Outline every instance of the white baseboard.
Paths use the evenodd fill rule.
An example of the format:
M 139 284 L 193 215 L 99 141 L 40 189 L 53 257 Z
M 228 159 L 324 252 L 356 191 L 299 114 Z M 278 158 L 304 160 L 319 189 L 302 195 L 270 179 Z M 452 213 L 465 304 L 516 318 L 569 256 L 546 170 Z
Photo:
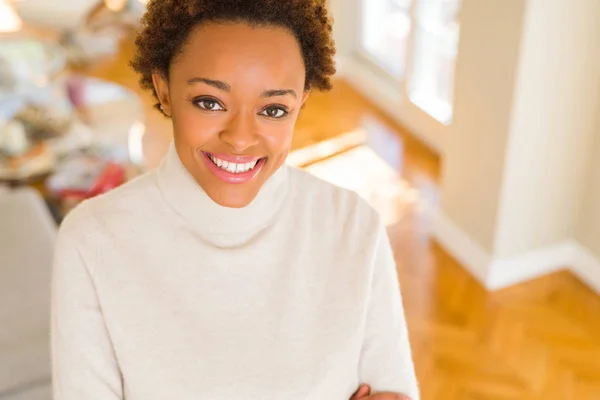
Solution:
M 500 289 L 506 287 L 537 278 L 560 270 L 571 269 L 574 260 L 575 250 L 575 244 L 571 241 L 566 241 L 529 252 L 519 256 L 505 259 L 494 260 L 491 265 L 486 287 L 492 290 Z
M 577 277 L 598 293 L 600 293 L 600 260 L 588 249 L 579 243 L 575 243 L 575 261 L 573 264 L 573 271 Z
M 477 243 L 469 236 L 450 219 L 444 214 L 439 212 L 434 215 L 433 226 L 433 235 L 442 246 L 467 270 L 486 287 L 486 279 L 490 265 L 492 260 L 490 255 Z
M 490 290 L 497 290 L 543 276 L 564 269 L 569 269 L 593 290 L 600 294 L 600 261 L 587 249 L 575 241 L 570 240 L 526 253 L 520 256 L 504 259 L 495 259 L 478 244 L 448 217 L 439 211 L 434 217 L 433 224 L 433 236 L 469 272 L 485 287 Z

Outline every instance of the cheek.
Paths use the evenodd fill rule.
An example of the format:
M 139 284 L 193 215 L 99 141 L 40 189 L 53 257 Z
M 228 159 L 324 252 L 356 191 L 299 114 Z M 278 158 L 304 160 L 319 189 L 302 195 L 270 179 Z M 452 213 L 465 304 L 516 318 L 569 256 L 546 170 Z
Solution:
M 201 113 L 194 109 L 187 108 L 180 111 L 174 115 L 173 120 L 174 134 L 178 140 L 185 142 L 189 147 L 199 147 L 217 137 L 221 127 L 220 119 L 215 116 L 209 116 Z
M 266 127 L 264 127 L 262 137 L 265 144 L 268 149 L 268 151 L 274 155 L 282 153 L 288 154 L 292 141 L 294 129 L 294 121 L 287 122 L 276 124 Z

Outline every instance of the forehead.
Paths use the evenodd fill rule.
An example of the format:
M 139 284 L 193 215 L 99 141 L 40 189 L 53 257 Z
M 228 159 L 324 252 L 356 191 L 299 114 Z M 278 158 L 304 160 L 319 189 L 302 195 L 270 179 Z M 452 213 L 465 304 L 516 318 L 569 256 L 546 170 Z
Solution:
M 174 61 L 171 70 L 178 75 L 175 79 L 187 80 L 194 77 L 200 77 L 227 81 L 234 90 L 237 85 L 276 86 L 304 85 L 305 68 L 299 44 L 291 32 L 282 27 L 253 27 L 243 23 L 207 23 L 193 30 L 181 52 Z

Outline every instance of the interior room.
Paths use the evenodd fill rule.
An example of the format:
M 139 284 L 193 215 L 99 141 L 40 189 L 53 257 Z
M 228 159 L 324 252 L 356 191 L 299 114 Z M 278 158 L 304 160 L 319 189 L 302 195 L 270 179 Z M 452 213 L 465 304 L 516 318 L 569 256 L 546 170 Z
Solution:
M 600 82 L 600 0 L 328 0 L 337 50 L 333 90 L 326 93 L 313 92 L 301 110 L 286 163 L 335 185 L 355 191 L 377 211 L 385 223 L 393 251 L 421 400 L 491 400 L 600 399 Z M 159 167 L 173 140 L 172 122 L 156 109 L 153 94 L 140 88 L 138 75 L 129 67 L 146 0 L 0 0 L 0 400 L 51 400 L 50 297 L 55 240 L 63 219 L 82 202 L 113 190 Z

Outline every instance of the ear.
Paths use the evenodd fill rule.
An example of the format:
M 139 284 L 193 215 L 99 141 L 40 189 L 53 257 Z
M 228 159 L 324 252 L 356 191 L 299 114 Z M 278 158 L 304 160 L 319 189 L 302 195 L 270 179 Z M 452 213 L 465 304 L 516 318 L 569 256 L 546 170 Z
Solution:
M 155 90 L 157 94 L 163 113 L 168 116 L 172 115 L 171 109 L 171 105 L 169 93 L 169 86 L 166 78 L 160 73 L 156 72 L 152 74 L 152 78 Z
M 305 90 L 303 93 L 301 101 L 301 106 L 303 107 L 307 99 L 308 99 L 311 92 L 310 90 Z

